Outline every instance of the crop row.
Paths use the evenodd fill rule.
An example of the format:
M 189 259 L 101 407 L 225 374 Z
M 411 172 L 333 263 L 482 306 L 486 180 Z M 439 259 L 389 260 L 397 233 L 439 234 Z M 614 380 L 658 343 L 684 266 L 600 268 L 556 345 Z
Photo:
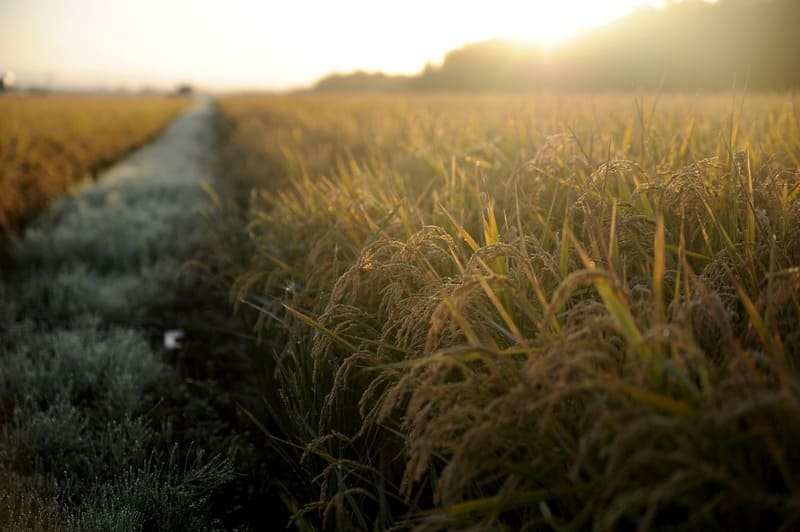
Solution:
M 258 366 L 267 413 L 257 416 L 278 456 L 293 464 L 285 498 L 306 523 L 340 528 L 377 526 L 553 528 L 793 528 L 798 526 L 800 473 L 800 337 L 796 331 L 800 308 L 800 115 L 793 94 L 386 95 L 384 96 L 314 95 L 228 98 L 220 101 L 221 171 L 241 191 L 216 256 L 218 272 L 230 281 L 231 300 L 246 323 L 243 333 L 259 332 Z
M 152 137 L 175 117 L 185 105 L 183 100 L 151 97 L 111 97 L 11 95 L 0 98 L 0 214 L 0 234 L 7 234 L 18 229 L 46 205 L 63 194 L 68 187 L 85 178 L 92 172 L 119 159 L 123 154 Z

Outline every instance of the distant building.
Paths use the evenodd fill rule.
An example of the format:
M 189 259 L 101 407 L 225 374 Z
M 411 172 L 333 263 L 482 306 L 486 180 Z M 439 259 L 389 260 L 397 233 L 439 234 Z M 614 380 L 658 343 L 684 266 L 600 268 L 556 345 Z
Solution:
M 176 95 L 181 96 L 188 97 L 194 95 L 194 88 L 189 84 L 183 84 L 178 86 L 175 92 Z
M 16 77 L 12 71 L 8 71 L 0 75 L 0 92 L 11 89 L 13 87 Z

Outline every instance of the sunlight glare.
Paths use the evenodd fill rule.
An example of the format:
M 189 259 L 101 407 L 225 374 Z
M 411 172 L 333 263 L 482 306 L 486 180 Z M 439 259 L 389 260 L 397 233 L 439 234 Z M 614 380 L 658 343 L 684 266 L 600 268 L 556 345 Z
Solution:
M 560 44 L 587 29 L 604 25 L 637 9 L 648 7 L 662 7 L 665 0 L 534 0 L 534 1 L 514 3 L 515 7 L 506 19 L 506 27 L 496 29 L 499 36 L 533 43 L 548 48 Z

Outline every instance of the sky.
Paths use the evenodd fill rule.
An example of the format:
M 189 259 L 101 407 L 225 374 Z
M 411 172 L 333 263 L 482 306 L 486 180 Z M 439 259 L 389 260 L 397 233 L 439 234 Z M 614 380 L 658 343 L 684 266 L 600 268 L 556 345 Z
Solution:
M 399 74 L 418 73 L 428 62 L 439 63 L 447 52 L 467 43 L 494 38 L 518 39 L 548 47 L 559 44 L 587 28 L 599 26 L 640 7 L 663 4 L 658 0 L 458 0 L 333 0 L 325 1 L 301 0 L 67 0 L 0 0 L 0 71 L 15 71 L 18 84 L 70 88 L 167 88 L 184 81 L 215 90 L 251 88 L 280 90 L 308 86 L 326 74 L 360 69 Z

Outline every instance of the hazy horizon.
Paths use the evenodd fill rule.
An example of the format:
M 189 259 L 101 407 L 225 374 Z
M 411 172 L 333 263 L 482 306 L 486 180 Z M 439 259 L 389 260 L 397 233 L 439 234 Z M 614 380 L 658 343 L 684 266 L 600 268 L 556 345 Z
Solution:
M 108 2 L 100 0 L 30 0 L 22 3 L 0 0 L 0 19 L 11 21 L 0 44 L 0 71 L 14 71 L 19 87 L 34 86 L 58 89 L 166 89 L 186 81 L 206 90 L 266 89 L 279 90 L 308 87 L 326 74 L 358 70 L 381 71 L 390 74 L 416 74 L 428 63 L 439 63 L 447 52 L 466 44 L 494 38 L 523 40 L 546 47 L 559 44 L 589 28 L 600 26 L 642 7 L 664 5 L 663 0 L 616 0 L 605 2 L 578 0 L 525 2 L 498 0 L 489 10 L 483 2 L 429 2 L 411 0 L 400 7 L 356 0 L 347 0 L 334 4 L 306 0 L 281 5 L 235 0 L 223 4 L 212 0 L 162 3 L 155 0 Z

